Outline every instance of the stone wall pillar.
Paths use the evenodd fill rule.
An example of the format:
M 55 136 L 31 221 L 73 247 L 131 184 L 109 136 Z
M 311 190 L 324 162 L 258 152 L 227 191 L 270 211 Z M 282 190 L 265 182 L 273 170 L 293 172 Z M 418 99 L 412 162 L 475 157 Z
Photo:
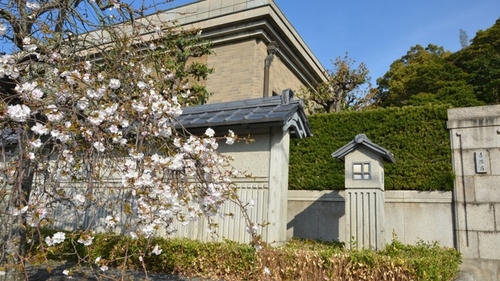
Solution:
M 500 252 L 499 248 L 500 242 L 500 105 L 449 109 L 447 126 L 450 130 L 450 138 L 452 153 L 452 161 L 455 174 L 454 199 L 455 225 L 455 241 L 456 247 L 462 254 L 463 259 L 462 270 L 462 280 L 476 280 L 487 281 L 500 280 Z
M 290 136 L 288 131 L 284 131 L 281 127 L 276 127 L 271 129 L 271 138 L 270 136 L 271 146 L 269 160 L 269 191 L 268 200 L 267 221 L 269 224 L 264 228 L 267 233 L 267 239 L 269 243 L 275 243 L 280 244 L 286 241 L 287 206 L 288 174 L 289 156 Z
M 384 191 L 380 189 L 362 189 L 353 188 L 345 190 L 345 228 L 346 246 L 350 248 L 382 249 L 385 244 L 385 230 Z

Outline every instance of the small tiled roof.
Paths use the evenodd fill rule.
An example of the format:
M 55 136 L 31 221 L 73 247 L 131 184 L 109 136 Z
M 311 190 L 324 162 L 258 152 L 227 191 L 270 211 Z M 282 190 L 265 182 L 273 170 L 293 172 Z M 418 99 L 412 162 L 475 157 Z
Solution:
M 304 105 L 302 99 L 294 100 L 292 90 L 284 90 L 281 96 L 275 96 L 244 100 L 213 104 L 209 104 L 184 108 L 183 113 L 178 119 L 180 124 L 191 133 L 203 132 L 209 127 L 220 131 L 228 129 L 245 133 L 249 133 L 272 127 L 281 127 L 285 130 L 289 130 L 292 137 L 302 138 L 312 136 L 312 132 L 308 121 L 304 111 Z
M 384 148 L 370 141 L 365 134 L 357 134 L 354 140 L 344 146 L 333 153 L 332 152 L 332 157 L 336 158 L 342 161 L 344 161 L 346 155 L 357 149 L 358 147 L 363 146 L 368 149 L 376 153 L 382 157 L 382 158 L 388 162 L 395 163 L 396 161 L 394 156 L 391 152 Z

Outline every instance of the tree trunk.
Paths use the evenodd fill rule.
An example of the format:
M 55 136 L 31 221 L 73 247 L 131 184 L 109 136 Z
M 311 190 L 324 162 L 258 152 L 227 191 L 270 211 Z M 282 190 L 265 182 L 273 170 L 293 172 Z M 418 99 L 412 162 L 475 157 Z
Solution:
M 0 266 L 7 274 L 0 276 L 0 280 L 25 280 L 26 278 L 20 265 L 20 262 L 25 255 L 26 241 L 26 211 L 21 212 L 22 207 L 28 206 L 31 189 L 34 177 L 34 170 L 33 166 L 29 160 L 25 160 L 20 158 L 17 174 L 12 185 L 9 180 L 4 178 L 4 184 L 0 192 L 3 196 L 0 200 Z M 18 156 L 22 155 L 18 146 L 15 151 L 14 155 Z
M 4 281 L 19 280 L 25 280 L 26 278 L 22 270 L 18 267 L 20 259 L 18 258 L 23 254 L 20 249 L 24 248 L 22 241 L 25 241 L 25 232 L 22 228 L 22 217 L 19 215 L 13 215 L 11 211 L 14 208 L 9 208 L 10 203 L 14 200 L 11 200 L 12 196 L 6 195 L 1 202 L 2 212 L 0 219 L 1 221 L 0 231 L 1 239 L 0 243 L 1 247 L 1 255 L 0 266 L 6 275 L 0 276 L 0 280 Z
M 340 101 L 336 101 L 334 104 L 334 112 L 338 113 L 339 112 L 341 111 L 341 103 Z

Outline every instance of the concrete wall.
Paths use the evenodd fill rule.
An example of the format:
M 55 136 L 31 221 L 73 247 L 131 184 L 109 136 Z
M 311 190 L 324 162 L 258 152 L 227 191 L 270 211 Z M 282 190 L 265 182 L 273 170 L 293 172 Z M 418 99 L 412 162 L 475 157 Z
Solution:
M 243 141 L 227 146 L 224 140 L 220 141 L 218 151 L 234 159 L 231 163 L 233 167 L 251 177 L 241 176 L 236 178 L 232 181 L 243 204 L 254 202 L 254 206 L 248 209 L 248 213 L 252 222 L 259 223 L 269 222 L 266 227 L 259 227 L 257 234 L 261 236 L 264 241 L 270 243 L 283 243 L 286 239 L 286 213 L 288 178 L 289 132 L 280 127 L 271 127 L 266 132 L 251 135 L 252 141 L 247 142 Z M 52 227 L 60 229 L 71 230 L 89 227 L 96 231 L 104 231 L 104 218 L 111 213 L 119 217 L 119 221 L 126 226 L 115 229 L 117 233 L 126 233 L 137 230 L 138 224 L 134 217 L 124 211 L 124 206 L 118 202 L 131 202 L 129 193 L 121 188 L 121 181 L 118 177 L 115 181 L 106 182 L 106 188 L 115 185 L 119 188 L 111 193 L 109 188 L 94 190 L 115 204 L 108 206 L 94 207 L 78 213 L 73 204 L 53 204 L 55 209 L 51 216 Z M 185 224 L 175 221 L 173 226 L 177 231 L 173 233 L 171 237 L 184 237 L 206 241 L 221 241 L 227 239 L 244 243 L 251 243 L 251 235 L 245 231 L 246 222 L 238 205 L 233 202 L 227 201 L 222 208 L 221 214 L 234 214 L 233 217 L 221 217 L 217 215 L 212 217 L 213 221 L 217 224 L 217 237 L 207 231 L 209 224 L 208 220 L 201 218 L 196 221 Z M 82 184 L 66 183 L 63 188 L 67 194 L 82 194 Z M 162 236 L 167 236 L 167 229 L 161 226 L 156 234 Z M 184 207 L 183 212 L 187 214 L 188 210 Z M 133 210 L 136 202 L 132 200 Z
M 224 140 L 219 142 L 218 151 L 226 155 L 230 155 L 234 159 L 231 163 L 234 168 L 241 172 L 247 172 L 251 171 L 252 177 L 248 178 L 240 177 L 233 180 L 233 182 L 238 189 L 238 195 L 242 201 L 248 203 L 253 200 L 255 206 L 249 210 L 249 214 L 252 221 L 257 222 L 269 221 L 270 180 L 269 173 L 271 165 L 270 160 L 271 156 L 272 142 L 271 132 L 269 130 L 269 134 L 256 134 L 251 136 L 253 141 L 247 143 L 241 142 L 230 145 L 225 144 Z M 244 219 L 238 206 L 231 202 L 226 202 L 221 213 L 234 213 L 233 218 L 214 216 L 214 220 L 218 225 L 218 236 L 214 239 L 221 242 L 225 239 L 247 243 L 251 242 L 251 237 L 245 230 L 246 225 Z M 208 222 L 204 219 L 200 219 L 196 222 L 185 225 L 180 223 L 176 223 L 177 232 L 172 235 L 174 237 L 187 237 L 204 241 L 211 241 L 215 238 L 206 231 L 208 227 Z M 275 240 L 278 229 L 275 224 L 281 220 L 272 217 L 275 223 L 274 227 L 259 229 L 259 233 L 265 241 L 271 242 Z M 273 202 L 277 198 L 272 198 Z M 286 190 L 286 186 L 282 187 Z
M 385 246 L 385 213 L 383 159 L 377 152 L 362 146 L 358 146 L 352 151 L 345 155 L 344 159 L 345 163 L 345 189 L 344 193 L 345 203 L 345 231 L 343 241 L 351 243 L 346 243 L 347 248 L 365 248 L 377 250 L 382 250 Z M 356 178 L 354 166 L 356 164 L 358 172 Z
M 359 147 L 345 156 L 345 185 L 346 189 L 358 189 L 362 188 L 375 189 L 379 189 L 384 190 L 384 178 L 383 159 L 376 153 L 371 150 L 364 147 Z M 353 179 L 353 163 L 370 163 L 370 180 L 357 180 Z
M 340 241 L 344 239 L 339 233 L 344 233 L 344 216 L 345 212 L 344 195 L 344 191 L 300 191 L 288 190 L 287 221 L 287 240 L 294 237 L 310 239 L 320 239 L 324 241 Z
M 255 134 L 250 136 L 253 141 L 245 142 L 244 141 L 230 145 L 226 145 L 223 141 L 219 142 L 218 151 L 224 154 L 233 156 L 233 160 L 231 163 L 233 167 L 242 172 L 251 172 L 253 177 L 264 178 L 268 178 L 269 176 L 270 159 L 271 141 L 268 135 L 262 134 Z
M 454 227 L 453 213 L 452 192 L 432 191 L 385 191 L 386 241 L 390 242 L 394 233 L 402 243 L 414 244 L 420 240 L 428 242 L 434 241 L 438 241 L 441 246 L 454 247 L 453 231 Z
M 391 191 L 385 191 L 385 240 L 390 243 L 394 233 L 399 241 L 409 244 L 414 244 L 421 240 L 426 241 L 437 241 L 443 246 L 454 247 L 453 226 L 452 193 L 448 192 Z M 344 191 L 298 191 L 288 190 L 287 240 L 295 237 L 317 239 L 328 241 L 349 241 L 344 235 L 345 216 Z
M 454 190 L 456 198 L 456 223 L 457 249 L 462 253 L 464 260 L 462 265 L 463 273 L 462 280 L 500 280 L 500 150 L 500 105 L 452 109 L 448 110 L 448 125 L 452 149 L 452 160 L 456 176 Z

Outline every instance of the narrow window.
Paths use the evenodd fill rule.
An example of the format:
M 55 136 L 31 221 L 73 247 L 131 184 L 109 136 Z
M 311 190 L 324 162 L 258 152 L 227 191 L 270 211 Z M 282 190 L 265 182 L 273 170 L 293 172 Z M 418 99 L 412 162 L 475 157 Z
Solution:
M 370 163 L 353 163 L 353 180 L 370 180 L 371 178 L 371 176 Z

